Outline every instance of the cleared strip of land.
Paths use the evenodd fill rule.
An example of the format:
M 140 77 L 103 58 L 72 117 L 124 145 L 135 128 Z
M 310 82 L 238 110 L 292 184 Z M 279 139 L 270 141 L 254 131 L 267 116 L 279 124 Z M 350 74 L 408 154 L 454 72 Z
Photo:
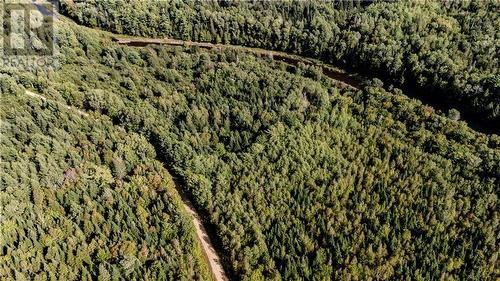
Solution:
M 208 259 L 209 265 L 216 281 L 227 281 L 229 280 L 221 264 L 221 260 L 216 251 L 211 241 L 207 231 L 204 226 L 200 217 L 193 205 L 187 198 L 183 198 L 183 205 L 186 210 L 192 217 L 198 239 L 199 239 L 205 256 Z
M 89 116 L 88 113 L 85 112 L 73 107 L 57 102 L 54 102 L 68 109 L 73 111 L 79 115 L 88 117 Z M 47 98 L 43 96 L 27 90 L 25 92 L 26 95 L 43 100 L 43 101 L 47 101 Z

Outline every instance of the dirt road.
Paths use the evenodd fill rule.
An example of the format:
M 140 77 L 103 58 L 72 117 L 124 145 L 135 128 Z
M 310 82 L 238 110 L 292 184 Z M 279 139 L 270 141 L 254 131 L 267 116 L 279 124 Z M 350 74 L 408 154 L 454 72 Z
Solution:
M 184 206 L 186 210 L 192 217 L 198 239 L 200 240 L 201 245 L 206 258 L 208 259 L 209 265 L 216 281 L 227 281 L 229 280 L 220 262 L 220 258 L 215 250 L 206 230 L 204 226 L 200 217 L 192 204 L 187 198 L 183 198 Z

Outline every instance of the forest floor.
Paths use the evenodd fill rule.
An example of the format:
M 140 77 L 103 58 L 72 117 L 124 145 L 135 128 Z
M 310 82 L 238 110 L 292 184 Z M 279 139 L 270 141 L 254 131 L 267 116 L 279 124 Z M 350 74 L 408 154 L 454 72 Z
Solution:
M 191 217 L 195 229 L 196 235 L 202 247 L 202 251 L 207 261 L 213 276 L 216 281 L 227 281 L 229 280 L 220 262 L 220 258 L 217 253 L 210 239 L 207 231 L 203 224 L 200 216 L 189 199 L 184 196 L 179 195 L 182 199 L 182 203 L 185 210 Z M 49 100 L 79 115 L 89 117 L 89 114 L 74 107 L 69 106 L 61 102 Z M 49 101 L 46 97 L 28 90 L 24 93 L 28 96 L 45 101 Z M 178 182 L 174 180 L 176 189 L 179 190 Z

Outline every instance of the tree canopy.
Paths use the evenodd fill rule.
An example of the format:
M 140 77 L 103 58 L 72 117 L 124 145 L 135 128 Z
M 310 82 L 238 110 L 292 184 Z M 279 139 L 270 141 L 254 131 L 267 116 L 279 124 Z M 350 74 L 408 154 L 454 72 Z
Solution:
M 83 117 L 53 102 L 36 99 L 25 94 L 23 84 L 37 83 L 32 76 L 0 73 L 1 112 L 0 217 L 0 280 L 116 280 L 121 279 L 162 280 L 208 280 L 210 276 L 196 239 L 190 217 L 184 211 L 179 197 L 174 188 L 172 178 L 159 161 L 155 160 L 156 154 L 154 148 L 144 137 L 114 125 L 108 118 Z
M 142 36 L 169 37 L 189 40 L 236 44 L 291 52 L 320 59 L 326 62 L 338 64 L 374 77 L 378 76 L 389 82 L 418 92 L 422 95 L 444 103 L 450 103 L 462 111 L 469 112 L 491 122 L 500 122 L 499 33 L 500 28 L 499 1 L 378 1 L 374 3 L 351 1 L 152 1 L 69 1 L 61 0 L 62 12 L 83 24 L 119 33 Z
M 475 132 L 451 115 L 439 115 L 431 108 L 402 94 L 402 90 L 392 87 L 383 88 L 381 80 L 373 80 L 362 89 L 342 88 L 318 71 L 302 65 L 294 66 L 230 49 L 222 51 L 182 47 L 150 46 L 139 48 L 118 45 L 106 34 L 61 20 L 58 35 L 60 68 L 35 72 L 1 70 L 2 110 L 2 147 L 2 182 L 0 202 L 5 210 L 1 230 L 0 276 L 33 278 L 94 279 L 98 278 L 153 279 L 207 279 L 208 274 L 201 261 L 190 225 L 180 208 L 171 178 L 162 163 L 181 179 L 180 190 L 188 194 L 213 226 L 222 250 L 223 262 L 236 278 L 244 280 L 276 280 L 455 279 L 490 280 L 498 276 L 499 232 L 498 203 L 500 171 L 500 137 Z M 89 120 L 66 111 L 54 102 L 60 102 L 83 110 L 100 119 Z M 46 102 L 29 100 L 22 94 L 25 88 L 47 97 Z M 316 10 L 312 4 L 301 17 L 312 18 Z M 228 2 L 222 9 L 238 8 L 239 2 Z M 172 2 L 172 6 L 185 7 L 182 2 Z

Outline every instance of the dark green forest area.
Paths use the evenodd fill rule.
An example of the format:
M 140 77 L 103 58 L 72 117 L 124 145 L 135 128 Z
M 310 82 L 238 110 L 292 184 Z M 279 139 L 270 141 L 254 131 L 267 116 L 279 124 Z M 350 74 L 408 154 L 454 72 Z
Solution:
M 170 37 L 187 40 L 235 44 L 290 52 L 316 58 L 361 72 L 371 77 L 380 77 L 390 84 L 404 87 L 442 103 L 449 103 L 463 112 L 471 113 L 489 124 L 500 124 L 500 76 L 499 72 L 500 2 L 492 0 L 482 1 L 378 1 L 372 4 L 362 1 L 150 1 L 133 0 L 97 1 L 60 0 L 62 12 L 84 25 L 101 28 L 113 32 L 139 36 Z
M 184 213 L 180 200 L 174 188 L 172 178 L 160 162 L 155 160 L 155 150 L 144 137 L 113 125 L 109 118 L 84 117 L 54 103 L 33 98 L 24 94 L 23 84 L 27 86 L 37 82 L 39 78 L 32 75 L 13 73 L 1 69 L 0 78 L 1 108 L 0 221 L 0 280 L 141 280 L 208 280 L 210 275 L 199 248 L 189 216 Z
M 498 203 L 500 168 L 500 137 L 473 132 L 464 122 L 454 121 L 434 113 L 433 109 L 403 95 L 399 89 L 383 90 L 380 80 L 374 80 L 361 90 L 341 89 L 314 68 L 298 67 L 230 50 L 221 52 L 179 47 L 161 47 L 131 48 L 117 45 L 102 33 L 61 21 L 59 29 L 60 68 L 34 73 L 11 73 L 3 69 L 2 92 L 15 92 L 2 98 L 2 120 L 9 141 L 3 139 L 2 204 L 14 210 L 26 206 L 1 226 L 5 239 L 0 261 L 8 261 L 1 269 L 8 274 L 25 264 L 48 274 L 57 274 L 59 267 L 79 267 L 86 276 L 118 272 L 129 279 L 166 273 L 168 278 L 206 276 L 189 249 L 194 247 L 190 227 L 169 192 L 173 183 L 154 155 L 186 183 L 181 187 L 209 217 L 221 242 L 224 264 L 239 280 L 364 280 L 368 279 L 419 280 L 447 279 L 464 280 L 493 280 L 498 276 L 499 232 Z M 109 116 L 108 121 L 90 122 L 40 102 L 28 101 L 19 92 L 24 87 L 53 100 L 92 112 L 91 116 Z M 61 240 L 42 239 L 49 230 L 37 226 L 38 215 L 53 225 Z M 87 256 L 75 258 L 66 251 L 72 244 L 90 249 Z M 43 246 L 53 242 L 61 249 L 45 252 L 26 250 Z M 78 181 L 71 181 L 72 169 L 76 169 Z M 153 260 L 143 259 L 144 246 Z M 108 226 L 96 227 L 103 218 Z

